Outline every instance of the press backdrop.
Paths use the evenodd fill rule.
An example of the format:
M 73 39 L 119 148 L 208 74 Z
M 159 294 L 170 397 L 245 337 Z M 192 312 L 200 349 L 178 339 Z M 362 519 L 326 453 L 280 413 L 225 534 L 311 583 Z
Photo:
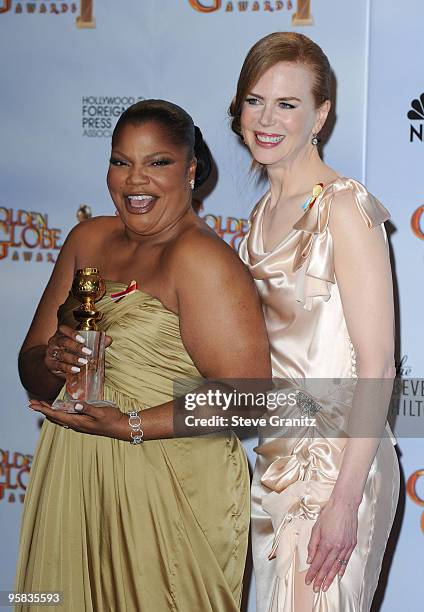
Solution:
M 324 48 L 335 71 L 337 100 L 331 137 L 324 149 L 325 160 L 340 173 L 364 181 L 392 212 L 390 231 L 398 301 L 398 372 L 405 377 L 422 377 L 424 369 L 422 320 L 424 251 L 424 184 L 423 173 L 424 133 L 424 45 L 422 41 L 423 0 L 305 0 L 291 1 L 151 0 L 56 2 L 0 0 L 0 47 L 2 54 L 0 108 L 1 123 L 0 250 L 2 329 L 1 333 L 0 528 L 0 590 L 13 588 L 20 518 L 31 461 L 39 431 L 39 419 L 27 410 L 25 393 L 17 376 L 17 354 L 62 242 L 77 220 L 77 211 L 82 204 L 89 205 L 95 215 L 114 213 L 105 185 L 111 129 L 122 110 L 138 99 L 152 97 L 172 100 L 187 109 L 201 128 L 213 154 L 217 170 L 207 189 L 197 196 L 202 202 L 201 216 L 235 247 L 247 228 L 248 213 L 264 189 L 249 173 L 249 160 L 229 128 L 227 112 L 244 55 L 257 39 L 275 30 L 292 30 L 308 34 Z M 423 396 L 420 385 L 407 387 L 398 418 L 399 444 L 404 479 L 400 509 L 378 596 L 383 612 L 423 609 L 424 518 Z M 249 612 L 253 612 L 254 582 L 250 583 Z M 251 461 L 253 441 L 247 447 Z

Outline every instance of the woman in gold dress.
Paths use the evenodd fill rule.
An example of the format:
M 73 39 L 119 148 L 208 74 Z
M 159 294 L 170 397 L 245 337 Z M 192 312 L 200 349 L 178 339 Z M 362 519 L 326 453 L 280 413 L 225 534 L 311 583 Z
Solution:
M 173 382 L 182 379 L 236 379 L 270 376 L 268 343 L 260 303 L 251 276 L 232 250 L 191 209 L 192 188 L 202 175 L 204 143 L 190 116 L 178 106 L 159 100 L 145 100 L 129 108 L 116 123 L 107 182 L 118 216 L 93 218 L 75 227 L 67 238 L 22 347 L 19 364 L 22 382 L 32 396 L 46 401 L 30 401 L 30 407 L 46 415 L 35 456 L 25 502 L 16 585 L 19 592 L 61 591 L 66 612 L 165 612 L 231 612 L 239 609 L 249 524 L 249 478 L 245 454 L 236 436 L 228 430 L 201 435 L 205 430 L 194 429 L 179 437 L 174 429 Z M 56 411 L 48 405 L 62 389 L 64 376 L 85 368 L 89 355 L 73 325 L 72 310 L 77 304 L 68 294 L 76 268 L 96 266 L 106 281 L 106 295 L 96 304 L 103 316 L 99 325 L 112 341 L 106 352 L 104 399 L 112 401 L 118 408 L 81 405 L 79 415 Z M 131 446 L 128 412 L 140 411 L 145 443 Z M 123 291 L 135 279 L 138 288 L 115 302 L 110 296 Z
M 250 269 L 262 300 L 270 343 L 273 375 L 303 392 L 301 404 L 286 410 L 285 416 L 298 416 L 301 408 L 309 407 L 316 420 L 315 428 L 306 425 L 291 434 L 283 430 L 280 438 L 268 428 L 260 440 L 252 490 L 252 529 L 258 612 L 366 612 L 370 608 L 398 500 L 399 467 L 390 432 L 383 436 L 394 371 L 393 294 L 387 243 L 383 222 L 390 218 L 385 208 L 357 180 L 342 177 L 322 161 L 316 147 L 330 108 L 330 65 L 322 49 L 302 34 L 280 32 L 269 35 L 256 43 L 248 53 L 239 78 L 237 92 L 230 109 L 233 130 L 249 149 L 255 163 L 265 170 L 271 187 L 252 212 L 250 230 L 240 245 L 239 254 Z M 335 416 L 348 418 L 350 438 L 339 434 L 347 430 L 336 426 Z M 324 394 L 315 393 L 318 387 L 328 389 Z

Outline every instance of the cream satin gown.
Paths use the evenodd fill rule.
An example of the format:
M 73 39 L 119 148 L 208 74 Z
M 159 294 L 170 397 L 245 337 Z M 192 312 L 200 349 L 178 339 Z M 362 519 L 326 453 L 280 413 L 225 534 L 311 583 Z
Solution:
M 378 581 L 382 560 L 396 509 L 399 491 L 399 468 L 391 433 L 382 439 L 368 477 L 359 511 L 358 542 L 341 581 L 336 577 L 327 592 L 321 591 L 313 595 L 312 611 L 303 604 L 301 591 L 303 587 L 307 563 L 307 548 L 313 525 L 330 495 L 339 471 L 346 439 L 321 436 L 309 438 L 307 427 L 297 439 L 261 433 L 252 485 L 252 536 L 258 612 L 364 612 L 369 610 Z M 240 244 L 239 254 L 251 271 L 262 300 L 270 343 L 274 377 L 288 379 L 299 385 L 303 380 L 335 377 L 350 384 L 355 384 L 356 370 L 355 350 L 350 340 L 334 271 L 332 237 L 327 225 L 336 193 L 349 189 L 365 223 L 370 229 L 389 219 L 388 211 L 359 183 L 353 179 L 339 178 L 326 186 L 310 210 L 304 214 L 285 238 L 269 253 L 263 247 L 262 219 L 270 197 L 269 192 L 261 199 L 251 215 L 251 228 Z M 299 571 L 303 582 L 299 590 Z

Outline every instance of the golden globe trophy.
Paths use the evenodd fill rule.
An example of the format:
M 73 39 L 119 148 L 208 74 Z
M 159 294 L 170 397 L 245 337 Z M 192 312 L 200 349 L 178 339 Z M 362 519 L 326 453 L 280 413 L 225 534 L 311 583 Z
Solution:
M 87 357 L 88 362 L 86 366 L 82 367 L 79 373 L 66 375 L 65 395 L 63 399 L 56 399 L 52 408 L 68 412 L 75 412 L 74 405 L 79 402 L 83 401 L 94 404 L 99 403 L 103 405 L 111 403 L 103 401 L 104 371 L 105 332 L 98 330 L 97 323 L 102 317 L 101 313 L 96 310 L 95 303 L 101 299 L 105 292 L 105 284 L 97 268 L 88 268 L 77 269 L 72 286 L 71 293 L 80 303 L 80 307 L 73 310 L 74 317 L 78 323 L 76 328 L 85 339 L 85 346 L 92 350 L 92 354 Z

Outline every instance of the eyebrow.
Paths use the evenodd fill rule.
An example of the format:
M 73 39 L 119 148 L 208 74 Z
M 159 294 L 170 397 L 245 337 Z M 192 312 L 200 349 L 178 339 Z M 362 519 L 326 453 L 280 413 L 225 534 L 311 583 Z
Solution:
M 169 152 L 162 152 L 158 151 L 145 156 L 144 157 L 145 161 L 158 156 L 169 155 L 173 155 Z M 121 152 L 117 149 L 112 149 L 111 154 L 119 155 L 127 159 L 128 159 L 126 155 Z
M 298 98 L 293 96 L 289 97 L 285 97 L 277 98 L 277 101 L 296 101 L 300 102 L 302 101 Z M 263 100 L 264 98 L 258 94 L 257 94 L 253 92 L 250 92 L 246 95 L 250 95 L 256 98 Z

